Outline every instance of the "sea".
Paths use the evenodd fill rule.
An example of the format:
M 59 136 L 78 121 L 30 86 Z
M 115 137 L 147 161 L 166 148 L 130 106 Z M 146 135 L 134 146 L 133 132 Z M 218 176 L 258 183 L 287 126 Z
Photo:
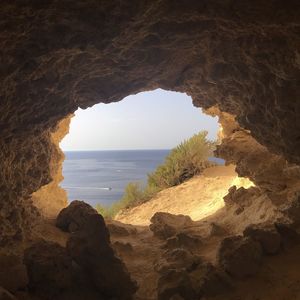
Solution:
M 170 150 L 115 150 L 111 151 L 65 151 L 65 160 L 63 164 L 63 173 L 64 179 L 60 185 L 67 191 L 69 201 L 76 200 L 83 200 L 93 206 L 100 204 L 104 206 L 109 206 L 114 202 L 120 199 L 124 192 L 126 185 L 130 182 L 138 182 L 142 185 L 145 185 L 147 181 L 147 174 L 154 171 L 158 165 L 162 164 L 166 156 L 169 154 Z
M 128 183 L 133 182 L 139 182 L 142 186 L 147 184 L 147 175 L 155 170 L 157 166 L 163 163 L 170 150 L 111 150 L 109 151 L 75 151 L 65 152 L 65 160 L 63 164 L 63 173 L 64 179 L 60 185 L 67 191 L 69 201 L 78 200 L 82 200 L 93 206 L 100 204 L 103 206 L 109 206 L 121 198 Z M 224 164 L 223 160 L 213 157 L 209 159 L 219 164 Z

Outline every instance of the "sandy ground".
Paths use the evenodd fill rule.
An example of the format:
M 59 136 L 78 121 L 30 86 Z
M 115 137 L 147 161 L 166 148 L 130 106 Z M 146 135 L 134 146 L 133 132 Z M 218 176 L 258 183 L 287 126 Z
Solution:
M 194 221 L 202 219 L 214 213 L 224 206 L 223 198 L 228 192 L 229 187 L 235 185 L 238 187 L 243 186 L 246 188 L 252 185 L 251 181 L 243 178 L 239 178 L 234 170 L 234 166 L 217 166 L 215 167 L 209 168 L 201 175 L 197 176 L 178 186 L 169 188 L 158 193 L 158 195 L 151 200 L 139 206 L 120 213 L 115 219 L 124 223 L 136 225 L 149 225 L 151 217 L 153 216 L 155 212 L 167 212 L 173 214 L 180 214 L 189 215 Z

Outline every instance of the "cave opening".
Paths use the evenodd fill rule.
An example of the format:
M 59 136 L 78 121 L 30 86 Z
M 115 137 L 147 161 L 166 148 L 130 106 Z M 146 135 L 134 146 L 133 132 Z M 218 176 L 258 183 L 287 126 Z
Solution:
M 184 93 L 173 92 L 160 89 L 152 91 L 139 93 L 125 98 L 121 101 L 107 105 L 99 104 L 85 110 L 77 110 L 71 120 L 69 132 L 59 144 L 64 152 L 63 173 L 64 180 L 60 184 L 63 189 L 67 191 L 69 202 L 75 200 L 82 200 L 95 207 L 102 207 L 106 209 L 121 199 L 128 185 L 135 184 L 141 188 L 146 186 L 148 173 L 154 172 L 157 167 L 162 164 L 167 156 L 173 148 L 201 131 L 207 131 L 207 140 L 217 142 L 219 129 L 218 118 L 207 115 L 192 105 L 192 99 Z M 216 158 L 212 152 L 208 160 L 217 164 L 224 165 L 224 160 Z M 177 213 L 187 212 L 183 202 L 181 207 L 176 207 Z M 219 202 L 216 207 L 221 207 L 223 194 L 218 194 Z M 157 208 L 152 214 L 160 209 L 167 212 L 167 207 L 162 206 Z M 224 196 L 228 188 L 228 184 L 223 187 Z M 147 220 L 140 220 L 138 224 L 145 224 Z M 197 218 L 200 214 L 194 211 L 193 216 Z M 207 215 L 216 210 L 209 211 L 205 208 Z M 194 210 L 200 210 L 196 206 Z
M 300 205 L 299 39 L 300 1 L 167 1 L 93 1 L 29 1 L 3 0 L 1 4 L 0 38 L 1 42 L 0 143 L 0 253 L 0 297 L 11 299 L 149 299 L 153 300 L 186 299 L 299 299 Z M 99 214 L 86 205 L 68 205 L 66 191 L 61 188 L 63 155 L 57 144 L 67 132 L 71 115 L 78 107 L 86 108 L 96 104 L 116 102 L 129 95 L 159 87 L 187 93 L 193 97 L 193 104 L 219 117 L 224 137 L 216 150 L 217 155 L 235 166 L 239 176 L 250 178 L 256 185 L 248 188 L 232 186 L 224 198 L 225 207 L 198 223 L 183 215 L 156 214 L 149 226 L 134 227 L 114 222 L 105 223 Z M 179 191 L 170 198 L 169 208 L 173 207 Z M 120 256 L 127 266 L 128 271 L 115 253 Z

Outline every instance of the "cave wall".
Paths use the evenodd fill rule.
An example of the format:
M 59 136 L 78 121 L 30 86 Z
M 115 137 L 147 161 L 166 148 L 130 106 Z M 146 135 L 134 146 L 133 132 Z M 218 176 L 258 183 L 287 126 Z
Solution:
M 299 34 L 300 4 L 298 0 L 243 1 L 225 0 L 182 1 L 160 0 L 106 1 L 84 0 L 73 1 L 65 0 L 3 0 L 0 4 L 0 64 L 0 127 L 1 131 L 0 150 L 0 184 L 1 230 L 0 245 L 23 238 L 22 232 L 32 224 L 37 211 L 32 204 L 31 194 L 52 180 L 51 161 L 56 149 L 50 137 L 58 122 L 80 107 L 85 108 L 94 104 L 118 101 L 131 94 L 160 87 L 169 90 L 184 92 L 192 96 L 194 105 L 206 108 L 217 105 L 221 111 L 235 115 L 240 127 L 251 131 L 251 136 L 274 153 L 282 155 L 291 162 L 300 163 L 299 117 L 300 113 L 299 90 L 300 47 Z
M 64 154 L 60 148 L 59 144 L 62 140 L 69 132 L 69 128 L 71 119 L 74 115 L 70 115 L 58 123 L 58 124 L 51 134 L 51 141 L 55 148 L 52 153 L 50 163 L 49 162 L 50 170 L 50 174 L 52 179 L 50 183 L 42 187 L 31 195 L 31 198 L 34 206 L 37 207 L 43 217 L 55 219 L 58 214 L 63 208 L 67 206 L 68 202 L 67 192 L 62 188 L 61 189 L 60 184 L 64 179 L 62 174 L 63 162 L 65 158 Z

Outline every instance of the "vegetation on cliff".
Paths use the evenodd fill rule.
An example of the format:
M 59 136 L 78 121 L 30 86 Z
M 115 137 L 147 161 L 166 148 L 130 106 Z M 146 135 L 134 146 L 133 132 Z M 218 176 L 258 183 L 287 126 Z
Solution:
M 207 131 L 202 131 L 188 139 L 184 141 L 172 150 L 166 158 L 163 164 L 157 167 L 157 169 L 152 173 L 148 174 L 148 179 L 145 187 L 136 182 L 132 182 L 127 185 L 123 197 L 109 208 L 104 207 L 99 204 L 96 207 L 99 213 L 106 217 L 114 217 L 120 210 L 129 208 L 145 202 L 149 200 L 159 192 L 164 189 L 170 187 L 180 184 L 196 175 L 201 174 L 204 169 L 213 165 L 214 164 L 207 159 L 213 155 L 213 151 L 215 147 L 215 142 L 209 141 L 207 138 Z

